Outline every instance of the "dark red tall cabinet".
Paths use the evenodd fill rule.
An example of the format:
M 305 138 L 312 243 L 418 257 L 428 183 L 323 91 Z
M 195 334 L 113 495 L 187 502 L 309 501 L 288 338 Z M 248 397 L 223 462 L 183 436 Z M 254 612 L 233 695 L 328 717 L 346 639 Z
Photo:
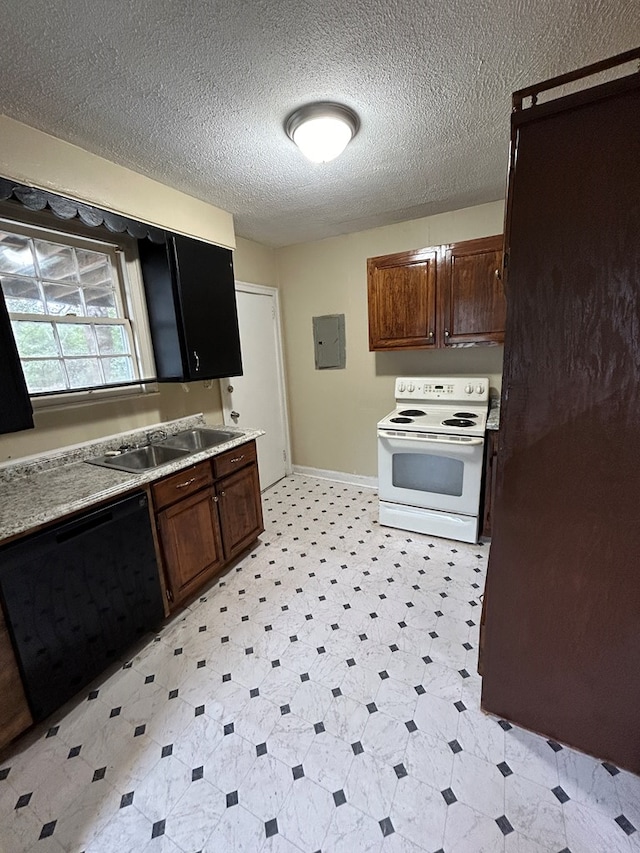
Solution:
M 515 94 L 505 242 L 507 313 L 497 490 L 482 632 L 483 708 L 540 733 L 640 773 L 640 73 L 635 72 L 595 86 L 541 103 L 538 92 L 595 72 L 595 66 Z M 638 50 L 598 65 L 611 68 L 640 55 Z

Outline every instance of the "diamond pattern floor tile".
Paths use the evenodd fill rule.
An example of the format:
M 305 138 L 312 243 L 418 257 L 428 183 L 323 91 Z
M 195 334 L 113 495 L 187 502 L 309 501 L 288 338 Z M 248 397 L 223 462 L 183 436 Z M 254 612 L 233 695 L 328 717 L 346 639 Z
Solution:
M 339 850 L 382 853 L 544 853 L 640 850 L 640 778 L 480 712 L 480 681 L 476 669 L 480 613 L 488 546 L 462 544 L 378 526 L 376 493 L 337 483 L 293 475 L 268 490 L 263 497 L 266 532 L 255 546 L 127 659 L 54 716 L 12 745 L 0 765 L 0 837 L 11 853 L 111 853 L 115 849 L 162 853 L 189 853 L 228 850 L 267 853 L 335 853 Z

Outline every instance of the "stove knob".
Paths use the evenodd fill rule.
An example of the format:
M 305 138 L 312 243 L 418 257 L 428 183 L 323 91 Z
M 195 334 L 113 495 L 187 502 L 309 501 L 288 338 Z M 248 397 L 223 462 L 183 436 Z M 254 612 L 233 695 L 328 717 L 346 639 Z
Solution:
M 415 389 L 415 387 L 413 383 L 410 383 L 407 387 L 407 391 L 410 393 L 412 393 Z
M 405 384 L 403 383 L 399 383 L 398 388 L 398 392 L 403 393 L 405 390 Z
M 473 388 L 471 385 L 467 385 L 465 388 L 465 393 L 469 394 L 473 393 Z
M 476 390 L 478 394 L 483 394 L 484 392 L 484 387 L 480 384 L 479 383 L 476 387 Z

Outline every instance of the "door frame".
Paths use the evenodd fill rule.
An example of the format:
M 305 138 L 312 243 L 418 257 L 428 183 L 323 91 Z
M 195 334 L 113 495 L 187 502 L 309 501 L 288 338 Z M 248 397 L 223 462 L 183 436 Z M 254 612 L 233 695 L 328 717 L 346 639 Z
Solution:
M 279 403 L 284 430 L 285 451 L 286 455 L 285 464 L 285 476 L 291 475 L 292 471 L 291 445 L 289 420 L 286 389 L 286 378 L 284 362 L 282 330 L 279 294 L 278 287 L 256 284 L 235 280 L 235 290 L 251 294 L 262 295 L 273 297 L 275 334 L 276 338 L 276 359 Z M 232 410 L 226 385 L 233 384 L 233 380 L 228 378 L 219 379 L 224 421 L 227 424 L 232 423 L 230 416 Z M 254 428 L 260 428 L 256 424 Z

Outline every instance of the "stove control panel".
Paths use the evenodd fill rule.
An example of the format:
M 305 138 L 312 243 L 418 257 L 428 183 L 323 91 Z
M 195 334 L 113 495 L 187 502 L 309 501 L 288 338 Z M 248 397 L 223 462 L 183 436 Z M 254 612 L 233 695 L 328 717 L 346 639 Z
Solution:
M 395 383 L 395 400 L 433 401 L 440 400 L 453 402 L 466 400 L 478 403 L 489 401 L 489 378 L 439 377 L 398 377 Z

